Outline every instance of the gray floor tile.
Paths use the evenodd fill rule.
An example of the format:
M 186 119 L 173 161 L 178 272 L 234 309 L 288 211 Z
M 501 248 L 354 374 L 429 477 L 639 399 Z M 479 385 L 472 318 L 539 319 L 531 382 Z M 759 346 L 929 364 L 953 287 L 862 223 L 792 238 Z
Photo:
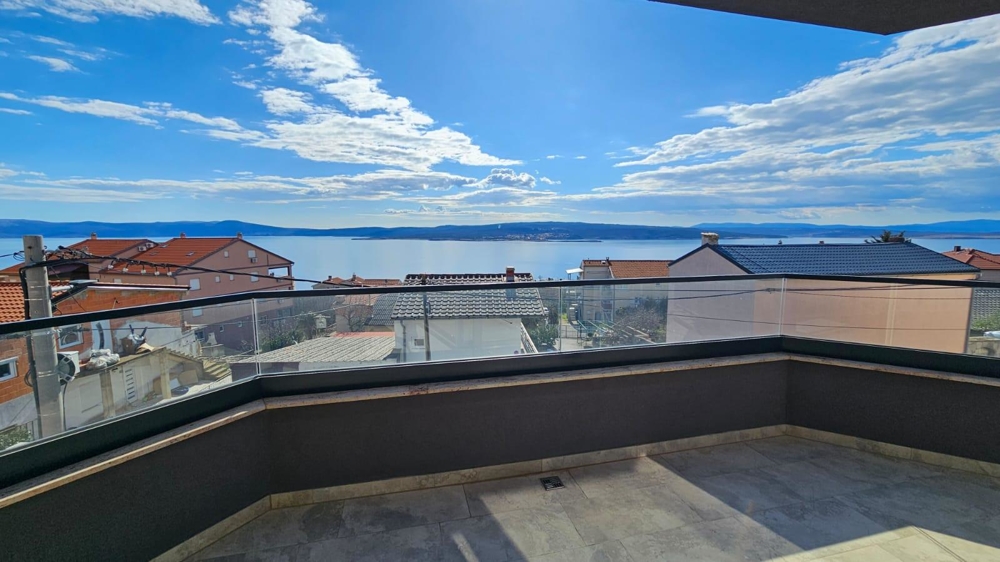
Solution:
M 825 443 L 788 436 L 779 436 L 772 438 L 750 441 L 746 445 L 776 463 L 783 464 L 823 458 L 839 455 L 849 449 Z
M 646 488 L 581 500 L 564 504 L 564 508 L 586 544 L 595 544 L 639 534 L 646 534 L 678 527 L 694 522 L 702 520 L 692 508 L 666 486 L 656 486 Z
M 833 555 L 819 559 L 819 562 L 906 562 L 902 559 L 877 545 L 874 545 Z
M 840 551 L 844 551 L 899 538 L 913 532 L 905 530 L 898 532 L 890 530 L 875 522 L 838 500 L 833 498 L 781 507 L 761 512 L 752 517 L 755 522 L 817 558 Z
M 866 516 L 888 528 L 895 528 L 914 525 L 924 528 L 941 529 L 975 519 L 984 519 L 990 514 L 978 507 L 979 499 L 956 496 L 953 488 L 934 478 L 908 481 L 841 496 L 840 499 Z M 963 493 L 975 492 L 975 489 L 964 489 Z
M 879 544 L 880 548 L 892 554 L 902 561 L 923 562 L 959 562 L 960 558 L 953 555 L 940 545 L 923 534 L 917 534 L 911 536 Z M 994 551 L 993 555 L 995 560 L 1000 551 Z
M 469 517 L 469 513 L 464 491 L 461 485 L 345 500 L 343 510 L 343 525 L 338 536 L 345 537 L 424 525 Z
M 262 550 L 323 540 L 337 537 L 341 527 L 343 502 L 336 501 L 269 511 L 225 537 L 201 552 L 198 556 L 203 559 Z
M 578 548 L 585 546 L 571 521 L 561 507 L 551 506 L 543 508 L 514 511 L 442 523 L 442 559 L 446 561 L 457 561 L 476 560 L 480 562 L 515 560 Z
M 623 545 L 618 541 L 611 541 L 577 549 L 568 550 L 556 553 L 523 559 L 523 562 L 631 562 L 627 552 Z M 517 562 L 521 562 L 520 558 Z
M 970 521 L 941 530 L 925 529 L 926 534 L 952 552 L 968 562 L 983 562 L 1000 560 L 1000 517 L 995 516 L 990 518 Z
M 769 560 L 796 552 L 795 547 L 780 537 L 761 528 L 751 528 L 732 518 L 698 523 L 663 532 L 626 538 L 621 541 L 634 562 L 751 562 Z
M 545 491 L 539 479 L 539 475 L 534 475 L 464 485 L 471 515 L 473 516 L 549 506 L 584 498 L 586 497 L 575 481 L 568 472 L 556 472 L 544 476 L 559 476 L 566 488 Z
M 367 535 L 334 539 L 297 546 L 294 555 L 295 562 L 392 562 L 396 561 L 421 562 L 438 562 L 441 557 L 442 540 L 439 524 L 429 525 Z
M 723 502 L 745 514 L 750 515 L 756 512 L 780 506 L 802 502 L 803 498 L 799 496 L 777 478 L 759 471 L 726 474 L 708 478 L 691 480 L 694 484 L 723 501 Z
M 743 443 L 739 443 L 691 450 L 656 456 L 655 460 L 662 462 L 676 471 L 680 475 L 692 478 L 706 477 L 775 465 L 774 462 Z
M 297 550 L 296 546 L 285 547 L 241 553 L 224 555 L 218 557 L 206 558 L 199 559 L 206 562 L 296 562 Z
M 681 479 L 669 482 L 668 488 L 686 503 L 705 521 L 716 520 L 731 517 L 743 517 L 743 512 L 735 507 L 729 505 L 722 499 L 693 482 Z
M 645 457 L 576 468 L 570 470 L 571 475 L 579 486 L 588 497 L 595 497 L 610 493 L 662 484 L 676 478 L 675 474 L 659 463 Z
M 826 468 L 824 459 L 815 461 L 803 461 L 779 465 L 761 469 L 751 473 L 762 473 L 770 476 L 778 480 L 798 495 L 807 500 L 821 499 L 855 492 L 871 488 L 878 485 L 867 481 L 860 480 L 841 471 L 833 471 Z
M 884 485 L 898 483 L 918 478 L 932 477 L 941 473 L 937 468 L 922 464 L 849 449 L 845 449 L 843 454 L 824 458 L 822 462 L 824 468 L 830 472 L 842 475 L 846 477 L 879 485 Z

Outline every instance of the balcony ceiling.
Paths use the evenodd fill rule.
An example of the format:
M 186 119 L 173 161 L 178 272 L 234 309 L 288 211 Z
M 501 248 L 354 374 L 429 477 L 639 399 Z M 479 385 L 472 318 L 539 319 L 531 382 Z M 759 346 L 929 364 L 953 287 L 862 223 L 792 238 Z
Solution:
M 755 16 L 855 30 L 887 35 L 1000 13 L 1000 0 L 653 0 L 661 2 Z

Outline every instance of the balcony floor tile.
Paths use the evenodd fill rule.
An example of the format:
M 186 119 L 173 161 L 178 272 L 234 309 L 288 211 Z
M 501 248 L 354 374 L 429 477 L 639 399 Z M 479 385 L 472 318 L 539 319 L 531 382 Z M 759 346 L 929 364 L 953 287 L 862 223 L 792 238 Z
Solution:
M 371 560 L 566 562 L 570 561 L 751 560 L 812 561 L 1000 561 L 1000 481 L 990 477 L 791 438 L 778 438 L 703 449 L 696 455 L 664 455 L 580 467 L 564 471 L 273 510 L 233 532 L 197 555 L 193 560 L 276 562 Z M 559 475 L 567 488 L 545 492 L 538 477 Z

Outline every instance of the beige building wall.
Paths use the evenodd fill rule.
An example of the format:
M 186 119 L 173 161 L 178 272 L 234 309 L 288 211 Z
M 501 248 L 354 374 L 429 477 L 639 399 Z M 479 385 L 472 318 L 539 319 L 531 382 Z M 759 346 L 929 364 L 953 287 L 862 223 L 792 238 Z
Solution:
M 722 275 L 736 275 L 747 274 L 743 270 L 711 249 L 703 247 L 683 259 L 675 262 L 670 267 L 670 277 L 680 277 Z

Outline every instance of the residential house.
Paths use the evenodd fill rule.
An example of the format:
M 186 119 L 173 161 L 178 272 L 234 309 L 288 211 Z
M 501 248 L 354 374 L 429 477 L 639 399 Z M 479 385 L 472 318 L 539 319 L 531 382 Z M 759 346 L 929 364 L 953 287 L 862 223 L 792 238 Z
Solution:
M 514 268 L 507 268 L 506 273 L 492 274 L 410 274 L 404 280 L 404 285 L 445 285 L 469 283 L 507 283 L 511 288 L 468 291 L 457 291 L 398 294 L 391 315 L 395 330 L 395 352 L 400 362 L 409 362 L 429 360 L 450 360 L 527 353 L 534 348 L 522 323 L 523 318 L 544 318 L 546 312 L 537 288 L 518 288 L 516 284 L 533 281 L 531 273 L 515 273 Z
M 968 265 L 975 267 L 980 270 L 980 274 L 979 279 L 985 281 L 1000 282 L 1000 254 L 996 254 L 970 248 L 966 248 L 956 245 L 952 251 L 944 252 L 944 255 Z
M 99 256 L 106 256 L 112 258 L 130 258 L 154 246 L 155 242 L 145 238 L 131 239 L 99 239 L 96 233 L 92 233 L 89 239 L 72 244 L 67 248 Z M 73 264 L 64 264 L 50 267 L 48 273 L 51 280 L 65 281 L 89 279 L 96 279 L 100 272 L 104 270 L 112 263 L 112 259 L 105 259 Z M 0 271 L 0 282 L 19 282 L 19 277 L 18 273 L 23 264 L 15 264 Z
M 392 325 L 387 316 L 380 318 L 375 325 L 371 323 L 377 300 L 384 295 L 364 293 L 355 295 L 342 295 L 332 299 L 332 310 L 334 318 L 334 326 L 337 332 L 386 331 L 392 331 Z M 348 288 L 366 288 L 396 286 L 402 285 L 402 281 L 398 279 L 376 278 L 364 278 L 353 274 L 348 279 L 330 276 L 322 283 L 313 284 L 313 289 Z M 388 304 L 384 299 L 383 304 Z
M 841 281 L 797 280 L 743 280 L 685 283 L 671 288 L 667 329 L 667 342 L 693 341 L 745 336 L 781 334 L 963 353 L 967 344 L 972 289 L 910 286 L 904 290 L 891 285 Z M 830 276 L 868 276 L 940 279 L 976 279 L 980 270 L 913 243 L 722 245 L 715 234 L 704 234 L 702 246 L 671 263 L 671 277 L 796 273 Z M 938 329 L 910 329 L 916 325 L 934 325 Z
M 643 300 L 651 298 L 665 298 L 665 290 L 659 282 L 628 286 L 589 286 L 582 288 L 580 301 L 577 305 L 576 319 L 588 322 L 613 322 L 616 311 L 622 307 L 635 306 Z M 580 266 L 580 280 L 603 279 L 662 278 L 670 274 L 670 260 L 613 260 L 609 257 L 602 260 L 584 259 Z
M 132 259 L 152 264 L 166 264 L 161 266 L 116 263 L 99 272 L 98 279 L 107 283 L 146 283 L 164 285 L 188 286 L 189 290 L 183 298 L 190 299 L 253 291 L 281 291 L 294 289 L 294 282 L 291 277 L 293 262 L 247 241 L 239 234 L 230 238 L 212 238 L 188 237 L 182 233 L 178 237 L 156 245 L 136 255 Z M 248 302 L 231 305 L 218 305 L 202 308 L 195 308 L 185 312 L 185 322 L 205 327 L 198 333 L 205 339 L 235 350 L 248 350 L 255 347 L 253 324 L 254 311 Z M 257 301 L 257 320 L 278 318 L 290 314 L 290 299 L 277 298 L 273 300 Z
M 185 323 L 180 312 L 160 312 L 118 319 L 102 320 L 65 326 L 54 337 L 59 358 L 74 365 L 76 377 L 66 385 L 64 393 L 67 427 L 72 427 L 118 413 L 148 402 L 150 392 L 163 392 L 164 388 L 203 384 L 228 377 L 226 366 L 194 358 L 201 354 L 201 347 L 193 332 Z M 52 287 L 54 315 L 65 315 L 181 301 L 188 289 L 181 286 L 108 284 L 97 282 L 75 281 L 70 284 Z M 37 418 L 32 388 L 24 381 L 30 369 L 28 343 L 24 337 L 0 337 L 0 430 L 28 424 Z M 25 320 L 24 298 L 20 283 L 0 283 L 0 322 Z M 100 349 L 123 355 L 122 362 L 112 368 L 88 369 L 91 358 Z M 124 341 L 133 333 L 142 334 L 151 353 L 141 356 L 124 357 L 128 350 Z M 165 364 L 172 378 L 161 381 L 167 386 L 153 388 Z

